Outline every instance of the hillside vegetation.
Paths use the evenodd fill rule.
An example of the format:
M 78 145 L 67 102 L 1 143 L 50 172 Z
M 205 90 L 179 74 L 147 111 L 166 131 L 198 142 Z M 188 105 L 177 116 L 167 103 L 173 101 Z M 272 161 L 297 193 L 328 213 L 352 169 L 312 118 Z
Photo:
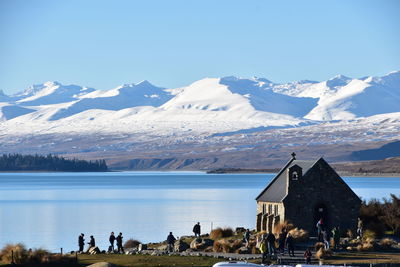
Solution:
M 54 155 L 49 154 L 48 156 L 38 155 L 5 154 L 0 157 L 0 171 L 68 171 L 72 172 L 95 171 L 107 171 L 108 169 L 105 160 L 101 160 L 89 161 L 75 159 L 68 159 Z

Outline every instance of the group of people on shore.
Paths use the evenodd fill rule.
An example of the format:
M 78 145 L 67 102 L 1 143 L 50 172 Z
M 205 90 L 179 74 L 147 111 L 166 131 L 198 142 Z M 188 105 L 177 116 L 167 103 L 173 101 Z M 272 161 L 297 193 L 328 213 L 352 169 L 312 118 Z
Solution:
M 323 243 L 326 250 L 330 249 L 330 237 L 329 232 L 327 228 L 324 224 L 324 222 L 322 218 L 316 223 L 318 241 Z M 340 240 L 340 235 L 341 235 L 339 226 L 335 226 L 331 231 L 331 235 L 333 242 L 333 249 L 337 249 L 339 248 Z
M 176 239 L 171 231 L 166 239 L 167 243 L 167 248 L 168 252 L 172 252 L 174 248 L 174 244 L 176 240 Z M 196 238 L 200 238 L 201 232 L 201 227 L 200 222 L 196 222 L 198 223 L 194 225 L 193 230 L 192 230 Z
M 124 253 L 123 242 L 123 237 L 121 231 L 118 236 L 114 236 L 114 232 L 111 232 L 109 239 L 110 245 L 108 249 L 108 252 L 120 253 Z M 81 233 L 78 238 L 79 253 L 83 253 L 84 252 L 84 248 L 85 242 L 84 235 L 85 234 Z M 86 251 L 87 254 L 91 249 L 96 247 L 96 245 L 95 238 L 91 234 L 90 239 L 90 240 L 87 244 L 89 245 Z M 116 240 L 117 250 L 116 252 L 115 249 L 114 244 Z
M 273 233 L 271 232 L 262 235 L 260 239 L 258 241 L 258 246 L 263 255 L 263 262 L 268 256 L 275 255 L 279 252 L 283 255 L 284 255 L 285 249 L 286 248 L 289 254 L 289 256 L 294 257 L 294 240 L 291 234 L 287 232 L 288 231 L 284 228 L 283 228 L 277 239 Z M 276 248 L 276 244 L 275 246 L 276 240 L 278 243 L 278 248 Z
M 272 232 L 261 235 L 259 240 L 257 240 L 259 249 L 262 254 L 262 262 L 265 262 L 266 259 L 272 256 L 276 256 L 279 252 L 283 256 L 285 252 L 285 248 L 287 250 L 290 257 L 295 257 L 294 250 L 294 239 L 292 235 L 284 228 L 279 234 L 277 239 Z M 309 264 L 311 261 L 312 254 L 310 249 L 307 248 L 304 254 L 305 263 Z M 278 247 L 276 247 L 276 243 L 278 243 Z

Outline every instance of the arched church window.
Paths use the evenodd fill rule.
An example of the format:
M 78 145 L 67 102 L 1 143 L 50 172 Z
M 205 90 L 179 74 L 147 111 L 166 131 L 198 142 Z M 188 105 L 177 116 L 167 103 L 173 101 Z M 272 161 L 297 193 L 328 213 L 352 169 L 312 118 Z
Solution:
M 291 176 L 292 180 L 298 180 L 299 176 L 297 172 L 295 170 L 292 174 L 292 178 Z

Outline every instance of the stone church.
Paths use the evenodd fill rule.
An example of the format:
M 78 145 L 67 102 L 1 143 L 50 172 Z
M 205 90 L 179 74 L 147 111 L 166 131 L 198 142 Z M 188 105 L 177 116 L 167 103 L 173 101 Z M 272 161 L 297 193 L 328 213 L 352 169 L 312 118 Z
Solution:
M 305 229 L 312 235 L 316 233 L 316 223 L 322 218 L 325 226 L 329 230 L 336 226 L 340 227 L 342 231 L 348 229 L 355 230 L 357 226 L 357 222 L 361 201 L 360 199 L 335 171 L 323 158 L 313 161 L 297 160 L 293 152 L 292 158 L 280 171 L 262 192 L 256 197 L 257 205 L 257 218 L 256 227 L 257 231 L 272 231 L 274 225 L 280 222 L 287 221 L 299 228 Z

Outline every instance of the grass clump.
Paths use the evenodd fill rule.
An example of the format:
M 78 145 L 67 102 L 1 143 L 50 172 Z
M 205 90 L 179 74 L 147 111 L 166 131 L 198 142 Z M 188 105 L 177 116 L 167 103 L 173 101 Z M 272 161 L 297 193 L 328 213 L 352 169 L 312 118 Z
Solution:
M 3 247 L 0 252 L 0 261 L 3 263 L 11 263 L 12 259 L 12 250 L 14 254 L 14 263 L 19 264 L 23 264 L 27 262 L 28 258 L 28 252 L 23 244 L 19 243 L 17 244 L 8 244 Z
M 385 249 L 389 249 L 393 247 L 393 246 L 397 244 L 396 241 L 390 238 L 384 238 L 380 240 L 379 244 L 381 247 L 381 248 Z
M 364 240 L 357 246 L 357 250 L 361 252 L 367 252 L 374 251 L 376 246 L 375 240 L 372 238 L 365 238 L 365 240 Z
M 215 241 L 213 246 L 213 250 L 214 252 L 225 253 L 233 253 L 237 251 L 243 244 L 242 240 L 236 240 L 220 239 L 222 240 Z
M 273 233 L 276 235 L 281 233 L 283 229 L 285 229 L 287 233 L 288 232 L 295 228 L 293 224 L 289 223 L 288 221 L 284 221 L 284 222 L 276 224 L 273 229 Z
M 214 240 L 222 238 L 229 237 L 233 236 L 234 233 L 232 229 L 228 227 L 224 228 L 219 227 L 211 231 L 210 236 L 210 238 Z
M 27 250 L 25 246 L 19 243 L 20 244 L 8 244 L 3 247 L 0 252 L 0 262 L 4 264 L 10 264 L 12 261 L 12 251 L 14 255 L 13 259 L 15 264 L 20 265 L 24 265 L 29 264 L 27 265 L 38 264 L 53 264 L 57 265 L 64 264 L 75 264 L 75 257 L 72 255 L 67 255 L 53 254 L 46 250 L 41 248 L 32 250 Z
M 289 232 L 295 241 L 296 242 L 303 242 L 307 241 L 309 237 L 309 233 L 305 230 L 304 229 L 300 229 L 296 227 L 296 228 L 290 230 Z
M 375 231 L 367 229 L 367 230 L 364 231 L 363 235 L 363 239 L 376 239 L 377 235 Z
M 318 251 L 322 248 L 325 248 L 325 246 L 323 242 L 318 242 L 314 244 L 315 251 L 319 252 Z
M 131 238 L 132 239 L 129 239 L 125 242 L 123 246 L 125 249 L 130 248 L 135 248 L 139 246 L 140 243 L 141 245 L 141 242 L 135 239 Z
M 316 258 L 321 260 L 322 259 L 326 259 L 332 256 L 333 254 L 331 250 L 326 250 L 325 248 L 321 247 L 317 252 L 315 256 Z

